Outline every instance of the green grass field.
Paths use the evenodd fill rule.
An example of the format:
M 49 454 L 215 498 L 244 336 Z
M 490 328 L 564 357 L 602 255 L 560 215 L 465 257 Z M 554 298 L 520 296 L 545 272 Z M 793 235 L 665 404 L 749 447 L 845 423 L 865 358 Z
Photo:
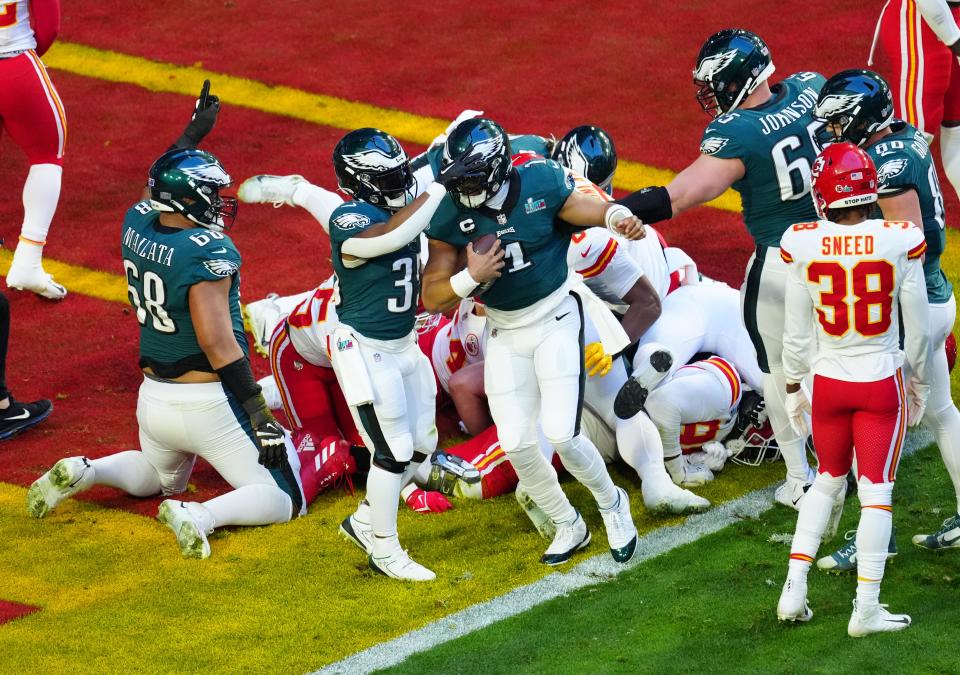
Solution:
M 949 513 L 955 498 L 935 445 L 904 459 L 897 484 L 894 518 L 901 554 L 887 568 L 881 598 L 894 611 L 912 614 L 914 626 L 901 633 L 854 640 L 845 635 L 855 589 L 855 578 L 811 571 L 809 597 L 815 618 L 808 624 L 795 626 L 778 623 L 774 612 L 786 571 L 789 543 L 797 513 L 780 507 L 640 565 L 610 582 L 584 589 L 412 658 L 387 673 L 659 673 L 679 670 L 724 673 L 860 672 L 955 673 L 960 667 L 960 658 L 951 637 L 960 620 L 960 551 L 938 554 L 917 549 L 908 541 L 913 533 L 935 529 Z M 843 541 L 843 530 L 855 528 L 859 513 L 857 498 L 850 496 L 837 538 L 820 549 L 827 554 Z

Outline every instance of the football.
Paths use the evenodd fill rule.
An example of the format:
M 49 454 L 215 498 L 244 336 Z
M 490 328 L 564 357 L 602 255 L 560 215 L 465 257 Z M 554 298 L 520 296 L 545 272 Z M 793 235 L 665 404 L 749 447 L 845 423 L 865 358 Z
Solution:
M 472 241 L 471 245 L 475 253 L 482 254 L 487 253 L 493 246 L 497 239 L 497 237 L 493 234 L 485 234 Z

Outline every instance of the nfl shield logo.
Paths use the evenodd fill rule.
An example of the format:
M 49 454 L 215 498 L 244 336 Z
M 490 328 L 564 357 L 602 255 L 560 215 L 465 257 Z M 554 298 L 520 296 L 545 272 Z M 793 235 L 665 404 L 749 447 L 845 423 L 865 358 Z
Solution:
M 504 214 L 498 214 L 497 218 L 497 222 L 499 225 L 503 225 L 507 223 L 507 216 Z

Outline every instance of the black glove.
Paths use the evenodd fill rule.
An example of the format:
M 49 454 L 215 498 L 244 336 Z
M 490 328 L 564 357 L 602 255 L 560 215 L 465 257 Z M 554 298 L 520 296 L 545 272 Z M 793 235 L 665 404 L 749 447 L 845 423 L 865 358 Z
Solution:
M 210 94 L 210 80 L 205 80 L 199 96 L 196 102 L 193 114 L 181 137 L 174 143 L 175 147 L 184 148 L 196 148 L 205 137 L 214 127 L 220 108 L 219 97 Z
M 261 394 L 258 394 L 244 401 L 243 406 L 250 418 L 256 444 L 259 450 L 259 463 L 268 468 L 279 468 L 286 459 L 285 434 L 283 429 L 273 416 Z
M 483 177 L 484 163 L 480 154 L 475 152 L 470 154 L 465 154 L 453 159 L 451 163 L 441 169 L 435 180 L 449 191 L 457 187 L 466 179 Z

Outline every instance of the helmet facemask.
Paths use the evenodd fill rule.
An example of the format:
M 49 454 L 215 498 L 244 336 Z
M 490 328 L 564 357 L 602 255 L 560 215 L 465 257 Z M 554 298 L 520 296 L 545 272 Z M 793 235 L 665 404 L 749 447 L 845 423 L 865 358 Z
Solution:
M 220 194 L 221 190 L 230 186 L 231 178 L 215 158 L 207 152 L 189 150 L 168 152 L 154 163 L 148 183 L 151 207 L 160 212 L 177 213 L 199 226 L 218 232 L 229 230 L 235 222 L 239 204 L 235 197 L 227 197 Z M 170 157 L 166 166 L 157 167 L 168 157 Z

